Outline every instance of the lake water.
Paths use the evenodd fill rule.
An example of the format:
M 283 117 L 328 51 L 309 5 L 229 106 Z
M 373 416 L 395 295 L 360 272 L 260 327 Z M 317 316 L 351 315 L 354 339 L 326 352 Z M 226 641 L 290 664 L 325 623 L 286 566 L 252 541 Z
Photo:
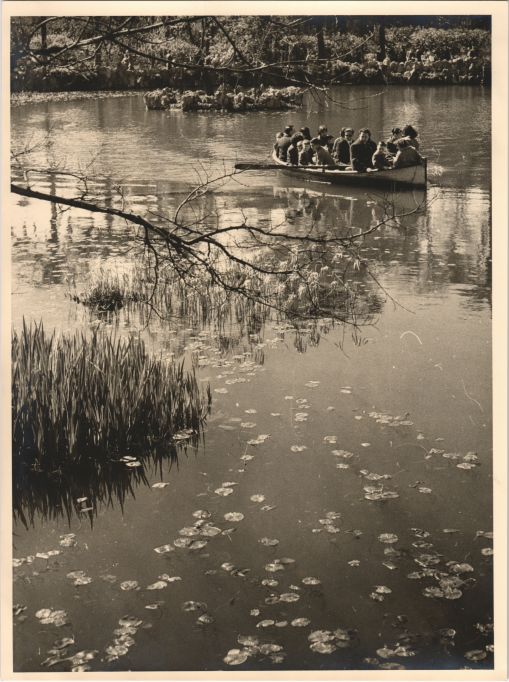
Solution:
M 213 404 L 200 446 L 182 451 L 177 466 L 145 469 L 150 486 L 135 480 L 119 494 L 94 496 L 84 481 L 81 495 L 92 500 L 93 512 L 67 518 L 57 506 L 32 499 L 27 526 L 14 522 L 14 558 L 25 560 L 14 567 L 14 665 L 16 671 L 45 671 L 57 639 L 69 659 L 81 651 L 96 651 L 86 663 L 92 671 L 228 669 L 223 659 L 231 648 L 245 651 L 232 657 L 239 670 L 277 669 L 492 668 L 492 555 L 492 512 L 490 92 L 477 87 L 392 88 L 338 88 L 331 103 L 309 99 L 301 112 L 241 115 L 146 111 L 141 97 L 29 105 L 12 109 L 12 144 L 35 146 L 29 162 L 34 169 L 54 163 L 72 170 L 87 168 L 98 196 L 109 198 L 119 182 L 132 211 L 154 216 L 171 213 L 199 180 L 231 168 L 234 160 L 267 160 L 275 133 L 287 122 L 315 129 L 324 122 L 334 134 L 343 125 L 369 126 L 375 138 L 388 135 L 393 125 L 411 122 L 421 133 L 421 151 L 428 157 L 431 183 L 426 207 L 372 233 L 360 251 L 382 289 L 367 274 L 352 275 L 373 324 L 358 331 L 322 320 L 298 334 L 282 322 L 233 319 L 220 327 L 185 318 L 163 323 L 155 320 L 141 332 L 155 353 L 199 354 L 198 379 L 211 385 Z M 121 334 L 138 334 L 141 320 L 134 311 L 104 318 L 89 313 L 67 296 L 72 287 L 82 291 L 95 268 L 123 269 L 133 246 L 132 230 L 123 221 L 75 210 L 60 212 L 50 205 L 12 196 L 12 315 L 15 328 L 26 320 L 43 321 L 46 330 L 115 329 Z M 365 227 L 380 219 L 382 198 L 375 192 L 295 181 L 275 172 L 252 173 L 225 184 L 198 206 L 199 216 L 217 214 L 223 226 L 244 214 L 252 225 L 280 224 L 305 232 Z M 190 533 L 202 510 L 220 532 L 195 549 L 182 547 L 159 554 L 154 549 Z M 34 172 L 36 185 L 63 195 L 71 190 L 71 179 L 57 175 L 49 181 Z M 392 198 L 397 212 L 410 212 L 424 197 L 408 191 Z M 41 609 L 66 610 L 66 625 L 44 624 L 34 615 Z M 54 664 L 49 670 L 68 671 L 83 660 L 79 657 Z M 62 535 L 75 533 L 75 544 L 62 546 Z M 87 579 L 75 586 L 74 571 L 83 571 Z M 241 636 L 258 638 L 257 649 Z M 310 633 L 341 630 L 334 636 Z

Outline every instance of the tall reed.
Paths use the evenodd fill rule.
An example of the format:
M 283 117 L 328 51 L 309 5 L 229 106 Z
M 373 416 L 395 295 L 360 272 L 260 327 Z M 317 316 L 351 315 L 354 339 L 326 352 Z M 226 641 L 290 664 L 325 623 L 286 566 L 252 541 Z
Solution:
M 174 446 L 173 435 L 186 428 L 197 434 L 209 408 L 211 397 L 200 390 L 194 373 L 185 371 L 182 364 L 172 364 L 147 354 L 143 341 L 134 338 L 120 339 L 101 331 L 87 337 L 81 333 L 59 336 L 45 334 L 42 323 L 28 326 L 24 322 L 21 331 L 12 332 L 12 426 L 14 471 L 20 468 L 51 472 L 87 461 L 105 462 L 129 454 L 141 458 L 150 453 L 168 451 Z

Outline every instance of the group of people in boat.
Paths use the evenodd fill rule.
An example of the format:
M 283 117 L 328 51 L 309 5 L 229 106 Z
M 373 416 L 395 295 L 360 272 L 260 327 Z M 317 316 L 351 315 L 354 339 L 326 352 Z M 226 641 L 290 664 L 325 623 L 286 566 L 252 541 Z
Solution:
M 400 168 L 418 165 L 423 161 L 419 151 L 418 133 L 411 124 L 402 128 L 396 127 L 392 129 L 390 138 L 386 141 L 374 142 L 369 128 L 361 128 L 355 139 L 355 131 L 349 127 L 342 128 L 337 138 L 329 134 L 326 126 L 320 126 L 316 136 L 312 136 L 308 127 L 303 127 L 296 133 L 292 125 L 288 125 L 276 135 L 274 147 L 278 159 L 290 165 L 299 166 L 335 166 L 339 169 L 366 172 L 394 168 Z

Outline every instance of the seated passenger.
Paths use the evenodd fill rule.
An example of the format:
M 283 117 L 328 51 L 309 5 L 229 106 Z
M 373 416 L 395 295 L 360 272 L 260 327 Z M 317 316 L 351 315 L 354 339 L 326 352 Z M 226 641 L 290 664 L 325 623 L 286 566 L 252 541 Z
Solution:
M 377 148 L 377 143 L 373 140 L 372 139 L 371 132 L 368 128 L 364 128 L 365 132 L 368 134 L 368 138 L 369 138 L 367 143 L 368 147 L 372 150 L 371 154 L 373 155 L 376 152 Z
M 391 167 L 391 158 L 388 156 L 385 142 L 379 141 L 376 152 L 373 154 L 372 161 L 373 166 L 375 169 L 382 170 Z
M 334 141 L 332 136 L 328 134 L 327 127 L 322 125 L 318 129 L 318 133 L 317 137 L 321 146 L 327 149 L 330 153 L 332 150 Z
M 417 140 L 418 132 L 410 125 L 406 125 L 403 129 L 402 133 L 404 138 L 408 141 L 409 145 L 413 147 L 418 150 L 419 148 L 419 141 Z
M 350 148 L 351 158 L 351 165 L 354 170 L 360 172 L 366 172 L 367 169 L 372 167 L 372 159 L 374 152 L 370 143 L 370 134 L 368 129 L 364 128 L 359 131 L 358 138 L 352 144 Z
M 397 144 L 397 140 L 402 137 L 402 132 L 400 128 L 396 127 L 391 130 L 391 135 L 386 144 L 388 152 L 394 155 L 398 152 Z
M 302 142 L 302 149 L 299 154 L 298 160 L 298 164 L 304 166 L 313 164 L 313 151 L 311 147 L 311 143 L 310 140 L 304 139 Z
M 293 133 L 293 126 L 287 126 L 284 131 L 282 135 L 278 134 L 274 147 L 276 151 L 277 157 L 283 161 L 287 162 L 287 153 L 288 149 L 291 144 L 291 136 Z
M 299 143 L 303 140 L 303 136 L 299 133 L 295 133 L 291 138 L 291 143 L 287 151 L 287 162 L 293 165 L 298 165 L 299 149 Z
M 311 139 L 311 146 L 315 155 L 314 161 L 315 165 L 334 165 L 334 160 L 328 150 L 321 145 L 318 137 Z
M 393 163 L 393 168 L 400 168 L 413 166 L 421 164 L 422 158 L 418 151 L 412 146 L 411 146 L 406 138 L 402 138 L 397 142 L 398 152 Z
M 310 141 L 311 139 L 311 134 L 309 128 L 310 127 L 302 127 L 299 132 L 302 134 L 304 139 Z
M 334 142 L 332 155 L 336 162 L 347 165 L 350 165 L 350 147 L 353 140 L 354 130 L 351 128 L 341 128 L 340 135 Z

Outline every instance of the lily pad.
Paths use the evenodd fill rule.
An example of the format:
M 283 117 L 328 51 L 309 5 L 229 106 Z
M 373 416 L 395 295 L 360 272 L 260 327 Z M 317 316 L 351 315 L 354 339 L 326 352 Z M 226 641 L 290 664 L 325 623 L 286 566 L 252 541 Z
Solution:
M 228 488 L 220 487 L 214 491 L 217 495 L 226 497 L 230 495 L 234 492 L 233 488 Z
M 224 513 L 224 518 L 226 521 L 235 522 L 239 522 L 243 520 L 244 519 L 244 515 L 242 513 L 238 512 L 230 512 L 225 514 Z
M 224 663 L 231 666 L 242 665 L 248 658 L 248 653 L 244 651 L 237 649 L 231 649 L 223 659 Z
M 124 591 L 130 591 L 138 589 L 139 583 L 138 585 L 138 581 L 132 580 L 127 580 L 129 581 L 124 581 L 120 584 L 120 588 Z
M 146 590 L 159 590 L 164 589 L 166 588 L 168 584 L 165 580 L 159 580 L 147 586 Z
M 311 621 L 307 618 L 301 617 L 302 618 L 297 618 L 291 621 L 291 625 L 294 627 L 305 627 L 309 625 Z
M 266 537 L 264 537 L 259 540 L 260 544 L 264 545 L 265 546 L 276 546 L 279 544 L 279 540 Z
M 174 551 L 174 547 L 170 544 L 166 544 L 161 546 L 154 548 L 154 551 L 159 554 L 162 554 Z

